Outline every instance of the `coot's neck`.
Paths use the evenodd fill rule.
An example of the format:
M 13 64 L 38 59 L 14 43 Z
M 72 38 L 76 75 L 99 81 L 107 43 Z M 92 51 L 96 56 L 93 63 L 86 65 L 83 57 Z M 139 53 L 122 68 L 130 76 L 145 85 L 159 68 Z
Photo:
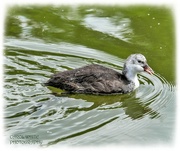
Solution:
M 134 90 L 135 89 L 138 87 L 139 87 L 139 81 L 137 76 L 137 72 L 136 69 L 135 71 L 133 67 L 129 66 L 128 67 L 125 63 L 122 73 L 127 79 L 135 84 Z

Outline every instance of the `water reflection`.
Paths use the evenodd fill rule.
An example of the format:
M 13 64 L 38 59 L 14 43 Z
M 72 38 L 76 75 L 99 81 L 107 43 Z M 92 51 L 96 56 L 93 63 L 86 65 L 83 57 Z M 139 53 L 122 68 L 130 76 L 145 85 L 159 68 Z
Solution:
M 93 30 L 101 32 L 104 34 L 109 34 L 107 35 L 112 36 L 121 40 L 128 42 L 131 40 L 133 33 L 133 31 L 130 25 L 131 25 L 131 20 L 128 18 L 122 18 L 98 17 L 91 14 L 87 15 L 86 16 L 84 19 L 84 23 L 83 23 L 87 28 L 91 28 Z
M 139 98 L 136 98 L 136 92 L 134 92 L 130 94 L 108 95 L 94 95 L 76 94 L 63 94 L 57 93 L 55 90 L 53 93 L 54 88 L 51 88 L 53 94 L 58 97 L 66 97 L 84 100 L 85 101 L 91 102 L 92 104 L 90 107 L 86 108 L 82 108 L 74 107 L 76 108 L 71 108 L 69 109 L 73 112 L 80 111 L 89 111 L 94 109 L 101 110 L 111 110 L 119 108 L 123 109 L 126 115 L 131 118 L 135 120 L 136 119 L 142 118 L 146 115 L 150 115 L 150 118 L 157 118 L 159 114 L 159 113 L 148 106 L 150 104 L 146 102 L 141 102 L 143 101 Z

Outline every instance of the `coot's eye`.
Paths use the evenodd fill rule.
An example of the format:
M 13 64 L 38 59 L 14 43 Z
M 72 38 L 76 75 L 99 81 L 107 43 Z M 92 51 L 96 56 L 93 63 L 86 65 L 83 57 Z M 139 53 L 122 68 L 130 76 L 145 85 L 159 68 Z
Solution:
M 140 60 L 138 60 L 138 63 L 144 63 Z
M 140 60 L 138 60 L 138 63 L 143 64 L 144 64 L 144 62 Z

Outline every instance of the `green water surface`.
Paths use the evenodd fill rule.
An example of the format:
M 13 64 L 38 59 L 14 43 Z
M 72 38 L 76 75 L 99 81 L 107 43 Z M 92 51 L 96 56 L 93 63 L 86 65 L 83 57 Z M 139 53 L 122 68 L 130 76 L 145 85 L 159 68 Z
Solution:
M 38 5 L 26 5 L 22 6 L 10 6 L 6 14 L 4 40 L 4 74 L 5 130 L 8 141 L 10 135 L 18 135 L 37 134 L 44 145 L 59 145 L 63 144 L 74 145 L 127 144 L 146 144 L 169 143 L 173 141 L 175 110 L 175 86 L 176 82 L 175 77 L 175 30 L 172 9 L 167 6 L 132 5 L 128 6 L 114 5 L 108 6 L 104 5 Z M 129 55 L 134 53 L 141 53 L 146 56 L 148 63 L 155 72 L 154 76 L 143 74 L 139 76 L 141 85 L 137 91 L 126 95 L 108 96 L 75 95 L 67 96 L 61 96 L 58 90 L 51 88 L 44 87 L 42 83 L 47 81 L 53 73 L 76 68 L 93 63 L 104 65 L 117 70 L 121 71 L 124 61 Z

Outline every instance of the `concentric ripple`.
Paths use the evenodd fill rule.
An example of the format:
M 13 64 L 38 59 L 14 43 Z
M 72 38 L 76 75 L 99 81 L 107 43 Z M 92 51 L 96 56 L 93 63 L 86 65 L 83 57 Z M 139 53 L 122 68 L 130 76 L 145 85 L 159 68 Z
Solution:
M 165 125 L 160 122 L 162 120 L 169 123 L 169 120 L 165 120 L 166 116 L 166 110 L 173 110 L 173 106 L 175 97 L 175 87 L 160 75 L 156 72 L 153 76 L 143 73 L 139 76 L 141 84 L 139 88 L 134 92 L 126 95 L 104 96 L 84 95 L 77 95 L 61 96 L 58 89 L 53 88 L 49 89 L 42 85 L 50 76 L 54 72 L 77 68 L 92 63 L 97 63 L 112 68 L 121 72 L 124 60 L 98 50 L 88 48 L 84 46 L 66 43 L 50 44 L 46 43 L 39 39 L 25 40 L 9 39 L 5 40 L 6 51 L 5 62 L 5 78 L 4 88 L 5 86 L 4 96 L 6 100 L 5 118 L 6 130 L 11 135 L 19 134 L 23 135 L 28 134 L 38 134 L 43 141 L 42 145 L 69 144 L 79 145 L 86 144 L 96 144 L 110 142 L 137 142 L 142 140 L 146 140 L 145 142 L 152 142 L 159 137 L 163 139 L 169 135 L 171 127 L 167 130 Z M 155 134 L 151 133 L 156 129 L 162 129 Z M 150 127 L 151 124 L 155 126 Z

